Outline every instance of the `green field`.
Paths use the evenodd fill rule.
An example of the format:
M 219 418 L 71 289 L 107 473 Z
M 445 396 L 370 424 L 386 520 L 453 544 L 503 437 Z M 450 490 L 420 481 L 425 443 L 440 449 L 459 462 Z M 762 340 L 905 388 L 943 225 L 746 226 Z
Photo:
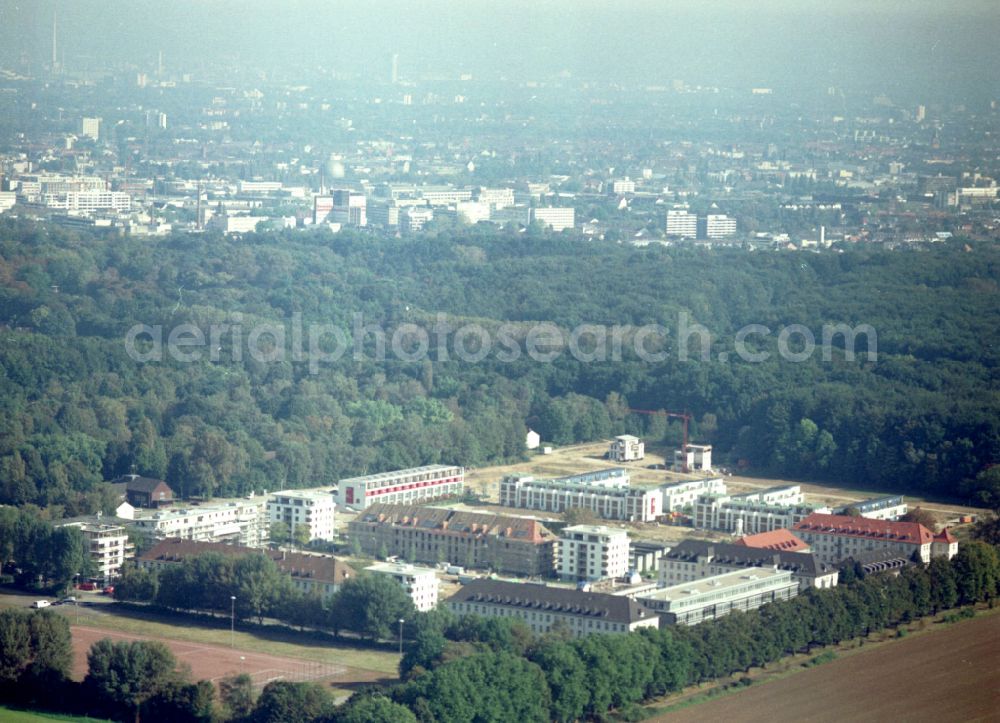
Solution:
M 399 656 L 396 652 L 341 642 L 332 643 L 328 640 L 280 627 L 243 624 L 242 631 L 238 625 L 233 637 L 236 646 L 243 650 L 348 666 L 393 675 L 398 671 Z M 208 619 L 165 616 L 150 612 L 122 614 L 113 611 L 113 604 L 98 608 L 62 606 L 55 609 L 67 617 L 70 623 L 111 630 L 118 632 L 214 645 L 230 646 L 229 619 Z
M 47 721 L 71 721 L 87 723 L 89 722 L 98 723 L 105 723 L 105 719 L 96 719 L 88 717 L 80 717 L 51 713 L 44 713 L 12 709 L 4 706 L 0 706 L 0 719 L 5 723 L 37 723 Z

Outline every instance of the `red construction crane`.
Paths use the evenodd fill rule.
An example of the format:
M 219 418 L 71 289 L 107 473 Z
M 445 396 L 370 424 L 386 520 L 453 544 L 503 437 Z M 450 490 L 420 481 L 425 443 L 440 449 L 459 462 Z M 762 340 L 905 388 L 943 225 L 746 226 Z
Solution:
M 682 448 L 682 470 L 685 474 L 689 472 L 688 463 L 688 426 L 692 416 L 686 412 L 673 412 L 665 410 L 648 410 L 628 408 L 628 413 L 634 413 L 660 416 L 664 416 L 668 418 L 677 418 L 682 420 L 683 435 Z

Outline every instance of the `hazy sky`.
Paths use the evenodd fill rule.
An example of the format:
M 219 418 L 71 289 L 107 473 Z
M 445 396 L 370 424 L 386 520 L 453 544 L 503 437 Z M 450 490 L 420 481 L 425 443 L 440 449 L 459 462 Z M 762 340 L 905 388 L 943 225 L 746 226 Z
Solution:
M 58 8 L 61 41 L 68 65 L 92 63 L 101 57 L 151 66 L 161 48 L 168 68 L 194 69 L 222 55 L 236 55 L 279 70 L 291 60 L 315 62 L 382 80 L 388 75 L 389 55 L 398 52 L 402 74 L 473 72 L 477 75 L 538 78 L 565 70 L 580 78 L 664 83 L 675 78 L 702 84 L 795 86 L 854 85 L 870 80 L 904 92 L 924 90 L 933 97 L 948 89 L 985 97 L 1000 97 L 1000 2 L 996 0 L 738 0 L 662 1 L 526 0 L 374 0 L 363 2 L 304 0 L 104 0 L 100 2 L 59 2 L 55 0 L 0 0 L 0 61 L 9 65 L 25 53 L 38 63 L 50 57 L 52 13 Z

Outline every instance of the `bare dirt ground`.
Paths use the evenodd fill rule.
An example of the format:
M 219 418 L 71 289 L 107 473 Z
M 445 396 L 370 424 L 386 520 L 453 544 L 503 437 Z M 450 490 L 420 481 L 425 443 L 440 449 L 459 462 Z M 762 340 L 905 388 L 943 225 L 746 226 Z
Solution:
M 788 676 L 651 719 L 673 723 L 735 720 L 741 723 L 796 721 L 824 722 L 905 720 L 909 723 L 924 721 L 983 721 L 1000 719 L 1000 615 L 986 615 L 921 634 L 870 648 Z
M 173 652 L 181 666 L 190 666 L 192 680 L 209 680 L 216 683 L 224 677 L 246 673 L 252 677 L 256 688 L 262 687 L 272 680 L 309 681 L 345 689 L 354 684 L 367 683 L 390 678 L 381 673 L 339 665 L 283 656 L 247 651 L 234 648 L 116 632 L 101 628 L 73 625 L 72 630 L 74 656 L 73 677 L 81 681 L 87 673 L 87 652 L 92 644 L 104 638 L 109 638 L 116 642 L 124 640 L 156 640 L 165 644 Z
M 617 466 L 628 468 L 633 485 L 643 487 L 652 486 L 705 476 L 701 474 L 685 474 L 649 468 L 654 465 L 665 465 L 665 459 L 660 450 L 648 451 L 644 460 L 621 465 L 603 458 L 611 441 L 555 448 L 551 454 L 532 453 L 531 459 L 523 463 L 466 470 L 466 481 L 469 487 L 493 503 L 499 502 L 499 481 L 504 475 L 514 473 L 532 474 L 541 477 L 557 477 Z M 808 503 L 833 507 L 889 494 L 883 490 L 866 489 L 862 483 L 839 486 L 814 484 L 787 480 L 758 478 L 738 475 L 724 475 L 730 491 L 735 493 L 746 492 L 767 487 L 799 484 Z M 959 505 L 929 501 L 907 494 L 905 498 L 911 509 L 919 506 L 935 515 L 939 525 L 952 524 L 962 515 L 974 515 L 983 511 Z M 666 540 L 680 539 L 685 535 L 676 528 L 662 528 L 656 533 L 649 525 L 643 525 L 643 536 Z M 490 508 L 496 511 L 510 511 L 497 506 Z

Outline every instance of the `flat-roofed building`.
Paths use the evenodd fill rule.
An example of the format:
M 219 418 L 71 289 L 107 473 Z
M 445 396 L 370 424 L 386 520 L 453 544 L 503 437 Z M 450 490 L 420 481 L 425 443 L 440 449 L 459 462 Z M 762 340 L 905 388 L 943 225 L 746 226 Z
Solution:
M 817 511 L 816 507 L 804 503 L 804 498 L 798 485 L 783 487 L 774 487 L 750 493 L 734 495 L 703 494 L 695 500 L 693 521 L 694 527 L 725 531 L 741 536 L 790 527 L 802 519 Z M 829 508 L 819 508 L 821 512 Z
M 620 462 L 636 461 L 644 459 L 644 444 L 641 439 L 632 435 L 618 435 L 614 440 L 609 447 L 608 458 L 613 461 Z
M 698 229 L 698 219 L 697 215 L 691 213 L 686 210 L 675 209 L 667 211 L 666 222 L 666 235 L 686 238 L 696 238 Z
M 500 483 L 500 504 L 504 506 L 550 511 L 559 513 L 574 507 L 590 510 L 600 518 L 629 521 L 653 521 L 662 513 L 662 496 L 659 489 L 647 489 L 631 487 L 628 473 L 624 469 L 616 468 L 553 479 L 536 479 L 531 475 L 516 474 L 503 477 Z
M 67 520 L 55 525 L 57 527 L 71 527 L 80 530 L 86 543 L 86 553 L 93 564 L 97 575 L 106 585 L 114 581 L 125 561 L 132 558 L 135 548 L 128 536 L 124 526 L 101 516 L 90 516 Z
M 683 625 L 693 625 L 722 617 L 734 611 L 751 611 L 773 601 L 790 599 L 798 594 L 799 585 L 792 577 L 790 572 L 772 567 L 755 567 L 731 571 L 679 584 L 638 595 L 635 600 L 647 607 L 658 612 L 667 623 Z
M 564 528 L 560 536 L 559 557 L 559 573 L 561 578 L 569 580 L 587 580 L 592 581 L 625 577 L 629 568 L 629 541 L 627 532 L 623 529 L 596 525 L 575 525 Z
M 386 575 L 396 580 L 408 594 L 418 611 L 426 612 L 436 607 L 439 593 L 439 582 L 436 572 L 433 568 L 416 566 L 409 564 L 383 562 L 368 566 L 366 570 L 374 574 Z
M 629 546 L 629 569 L 642 574 L 655 572 L 659 570 L 662 557 L 670 550 L 670 546 L 666 543 L 643 540 L 632 540 Z
M 572 207 L 540 207 L 532 209 L 532 219 L 555 232 L 559 232 L 566 229 L 575 227 L 575 209 Z
M 408 561 L 436 564 L 445 561 L 470 568 L 491 569 L 498 572 L 526 576 L 551 576 L 555 571 L 557 536 L 537 520 L 491 513 L 406 505 L 375 504 L 367 508 L 348 524 L 348 534 L 352 541 L 356 540 L 362 552 L 372 556 L 399 556 Z
M 666 552 L 660 560 L 659 579 L 661 586 L 671 586 L 735 570 L 758 567 L 773 567 L 789 571 L 801 590 L 811 588 L 829 588 L 837 585 L 839 573 L 838 568 L 822 561 L 811 553 L 753 548 L 742 545 L 696 540 L 684 540 Z
M 464 491 L 464 471 L 462 467 L 446 465 L 429 465 L 420 467 L 393 471 L 340 480 L 338 487 L 339 500 L 342 505 L 356 509 L 364 509 L 374 503 L 408 504 L 451 496 L 460 496 Z
M 835 514 L 847 514 L 852 507 L 860 516 L 873 519 L 896 521 L 908 512 L 908 506 L 901 495 L 895 495 L 870 499 L 846 505 L 836 510 Z
M 687 508 L 692 508 L 698 497 L 704 494 L 714 494 L 723 495 L 727 494 L 727 488 L 724 481 L 721 477 L 681 481 L 660 486 L 661 495 L 662 493 L 663 512 L 670 512 L 678 511 Z
M 576 637 L 597 633 L 627 633 L 643 627 L 660 627 L 660 618 L 631 597 L 581 591 L 535 584 L 478 579 L 464 586 L 446 601 L 447 607 L 457 615 L 477 615 L 483 617 L 516 617 L 524 621 L 535 634 L 542 634 L 561 628 Z
M 268 537 L 268 522 L 265 497 L 248 500 L 233 500 L 166 509 L 150 513 L 135 509 L 134 519 L 124 522 L 127 526 L 153 541 L 175 538 L 205 542 L 217 542 L 256 547 L 266 544 Z
M 281 522 L 286 525 L 290 533 L 294 533 L 297 527 L 304 525 L 309 531 L 308 540 L 332 540 L 334 536 L 335 503 L 332 494 L 307 490 L 289 490 L 271 494 L 267 501 L 267 511 L 269 523 Z

